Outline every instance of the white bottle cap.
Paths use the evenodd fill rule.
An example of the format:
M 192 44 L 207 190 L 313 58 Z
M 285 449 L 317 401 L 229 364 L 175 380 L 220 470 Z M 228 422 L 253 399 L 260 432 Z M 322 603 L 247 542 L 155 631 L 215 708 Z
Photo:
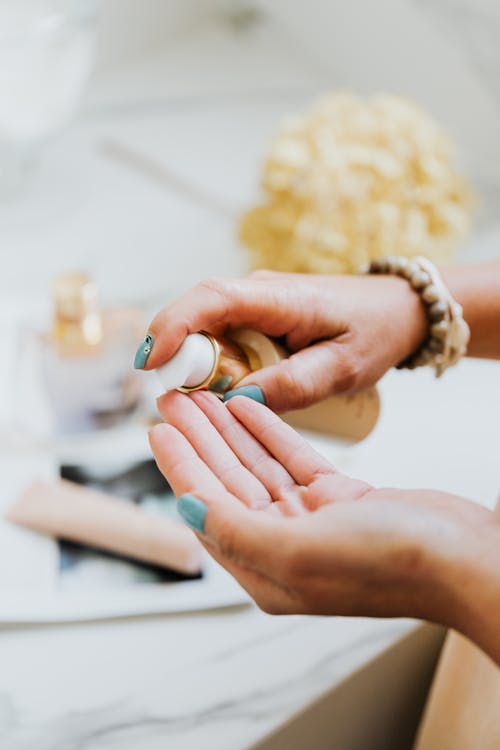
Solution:
M 187 336 L 179 349 L 167 363 L 156 370 L 164 389 L 168 391 L 182 387 L 195 388 L 204 383 L 214 370 L 216 363 L 216 353 L 213 345 L 209 337 L 201 333 L 194 333 Z

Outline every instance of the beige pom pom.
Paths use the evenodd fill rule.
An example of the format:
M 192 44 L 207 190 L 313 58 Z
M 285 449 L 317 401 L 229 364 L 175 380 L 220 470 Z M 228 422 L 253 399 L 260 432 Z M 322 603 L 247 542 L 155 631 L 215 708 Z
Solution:
M 431 118 L 412 102 L 393 96 L 381 96 L 365 99 L 346 94 L 332 94 L 321 100 L 304 116 L 286 124 L 278 131 L 265 164 L 262 179 L 267 202 L 245 214 L 240 225 L 241 240 L 251 249 L 253 266 L 281 270 L 318 273 L 353 272 L 373 258 L 388 255 L 424 255 L 439 263 L 450 262 L 457 246 L 469 229 L 474 200 L 468 185 L 457 169 L 450 140 Z

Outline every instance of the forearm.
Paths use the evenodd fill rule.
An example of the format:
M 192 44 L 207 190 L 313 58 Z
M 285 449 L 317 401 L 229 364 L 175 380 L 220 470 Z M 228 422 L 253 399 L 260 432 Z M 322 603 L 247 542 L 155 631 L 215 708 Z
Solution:
M 465 319 L 471 329 L 471 337 L 468 349 L 469 356 L 496 359 L 500 359 L 500 261 L 489 262 L 471 265 L 459 266 L 443 270 L 442 275 L 445 282 L 456 300 L 462 305 Z
M 467 602 L 471 615 L 467 626 L 461 630 L 475 642 L 500 666 L 500 521 L 495 532 L 490 538 L 486 538 L 474 558 L 470 567 L 470 584 L 466 593 Z
M 447 611 L 440 617 L 440 621 L 460 632 L 480 647 L 500 666 L 500 519 L 490 525 L 482 527 L 479 534 L 472 532 L 458 556 L 441 560 L 441 571 L 438 577 L 449 594 Z

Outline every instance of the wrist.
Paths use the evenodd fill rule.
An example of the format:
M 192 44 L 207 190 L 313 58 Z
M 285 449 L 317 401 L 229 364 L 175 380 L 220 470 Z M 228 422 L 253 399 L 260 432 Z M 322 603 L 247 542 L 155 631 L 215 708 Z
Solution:
M 412 259 L 400 256 L 387 256 L 373 259 L 363 271 L 370 274 L 388 274 L 398 276 L 405 280 L 418 295 L 425 309 L 428 331 L 424 344 L 408 358 L 401 362 L 397 366 L 412 369 L 425 365 L 433 367 L 436 377 L 440 377 L 446 369 L 455 364 L 466 352 L 471 330 L 463 318 L 462 308 L 451 295 L 436 267 L 429 260 L 422 256 L 418 256 Z
M 465 266 L 457 266 L 444 269 L 442 275 L 452 295 L 463 308 L 463 315 L 470 329 L 471 334 L 468 349 L 469 356 L 500 359 L 500 346 L 498 333 L 500 320 L 500 296 L 498 292 L 500 285 L 500 261 L 493 261 Z
M 405 279 L 395 276 L 377 276 L 377 282 L 386 284 L 385 299 L 390 300 L 392 304 L 386 304 L 387 316 L 385 323 L 385 329 L 388 335 L 393 330 L 390 366 L 394 366 L 402 362 L 420 349 L 428 336 L 429 326 L 425 309 L 420 296 Z
M 478 508 L 478 522 L 464 527 L 450 545 L 441 543 L 440 553 L 434 561 L 434 582 L 440 599 L 436 602 L 436 621 L 441 623 L 458 631 L 474 642 L 500 663 L 500 523 L 493 513 L 482 508 Z
M 469 274 L 466 273 L 466 267 L 458 266 L 453 267 L 441 268 L 439 270 L 444 283 L 453 297 L 462 307 L 464 319 L 468 323 L 469 327 L 474 323 L 474 293 L 471 294 L 470 286 L 468 282 Z
M 465 576 L 461 589 L 462 617 L 455 628 L 476 643 L 500 665 L 500 521 L 494 520 L 490 527 L 484 529 L 481 539 L 475 539 L 466 552 L 464 572 Z
M 405 279 L 396 276 L 386 277 L 392 282 L 397 303 L 397 314 L 396 320 L 398 327 L 398 344 L 392 365 L 396 365 L 405 360 L 421 348 L 427 337 L 429 327 L 425 309 L 420 296 Z

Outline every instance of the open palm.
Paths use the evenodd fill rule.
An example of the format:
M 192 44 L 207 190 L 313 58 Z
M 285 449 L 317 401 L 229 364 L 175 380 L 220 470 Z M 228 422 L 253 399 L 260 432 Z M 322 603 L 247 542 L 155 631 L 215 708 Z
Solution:
M 471 618 L 463 622 L 465 582 L 472 577 L 462 554 L 465 548 L 476 561 L 478 540 L 488 538 L 496 520 L 493 513 L 459 497 L 432 490 L 376 489 L 361 481 L 342 475 L 286 423 L 264 406 L 240 395 L 224 404 L 207 391 L 187 395 L 170 393 L 159 399 L 159 408 L 167 423 L 155 427 L 149 437 L 159 467 L 183 503 L 201 513 L 202 523 L 194 523 L 184 515 L 210 554 L 234 576 L 263 610 L 273 613 L 295 613 L 422 617 L 466 630 Z
M 233 501 L 237 499 L 249 507 L 275 515 L 294 516 L 317 510 L 320 506 L 340 500 L 358 499 L 372 490 L 366 483 L 341 475 L 297 433 L 272 412 L 242 397 L 232 399 L 225 405 L 211 393 L 200 391 L 188 397 L 176 392 L 170 393 L 160 399 L 159 408 L 167 423 L 162 428 L 163 441 L 155 443 L 155 454 L 161 470 L 167 477 L 176 495 L 189 493 Z

